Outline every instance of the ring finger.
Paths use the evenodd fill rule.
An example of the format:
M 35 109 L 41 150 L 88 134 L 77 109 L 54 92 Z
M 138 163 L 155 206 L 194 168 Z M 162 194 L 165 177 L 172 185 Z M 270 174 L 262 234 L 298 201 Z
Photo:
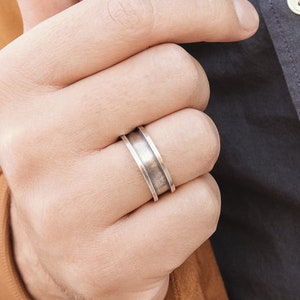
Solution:
M 77 190 L 70 193 L 70 203 L 64 202 L 58 205 L 71 207 L 76 210 L 78 215 L 83 211 L 89 227 L 91 223 L 98 227 L 110 225 L 120 218 L 141 206 L 152 198 L 150 191 L 137 165 L 123 142 L 120 141 L 100 151 L 89 155 L 76 166 L 77 172 L 84 180 L 74 179 L 78 183 Z M 160 152 L 176 186 L 181 185 L 209 172 L 216 161 L 219 151 L 219 140 L 217 131 L 212 121 L 203 113 L 194 109 L 185 109 L 150 124 L 145 129 L 152 139 Z M 60 208 L 59 211 L 68 211 Z M 68 213 L 64 218 L 68 219 Z M 75 191 L 76 196 L 72 195 Z

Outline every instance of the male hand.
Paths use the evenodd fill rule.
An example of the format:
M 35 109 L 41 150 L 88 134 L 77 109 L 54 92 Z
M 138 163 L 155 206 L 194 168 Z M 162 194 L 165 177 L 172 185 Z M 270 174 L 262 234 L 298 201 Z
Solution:
M 204 41 L 234 41 L 249 37 L 257 30 L 257 16 L 251 5 L 243 0 L 228 1 L 190 0 L 143 1 L 125 0 L 85 0 L 53 16 L 29 31 L 0 52 L 0 162 L 9 184 L 12 198 L 11 211 L 15 257 L 21 275 L 29 292 L 36 299 L 163 299 L 168 286 L 168 275 L 214 232 L 219 215 L 220 199 L 217 185 L 209 173 L 217 158 L 219 151 L 218 133 L 212 121 L 202 112 L 207 105 L 209 94 L 208 82 L 202 67 L 181 48 L 173 43 Z M 177 186 L 176 193 L 162 195 L 157 203 L 152 202 L 149 190 L 128 150 L 118 137 L 133 130 L 137 125 L 143 125 L 156 144 Z M 65 1 L 60 5 L 58 0 L 47 6 L 47 1 L 40 1 L 46 6 L 41 10 L 29 10 L 31 1 L 21 1 L 26 29 L 60 10 L 72 5 L 74 1 Z

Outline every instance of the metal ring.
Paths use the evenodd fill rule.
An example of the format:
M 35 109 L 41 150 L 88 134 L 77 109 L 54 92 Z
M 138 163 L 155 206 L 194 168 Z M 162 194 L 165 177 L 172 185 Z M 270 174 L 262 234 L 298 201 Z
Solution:
M 168 191 L 175 192 L 175 186 L 168 170 L 165 165 L 161 156 L 158 150 L 149 135 L 145 131 L 144 126 L 139 126 L 134 130 L 126 135 L 120 136 L 126 145 L 138 166 L 150 190 L 153 197 L 154 201 L 158 201 L 158 196 Z

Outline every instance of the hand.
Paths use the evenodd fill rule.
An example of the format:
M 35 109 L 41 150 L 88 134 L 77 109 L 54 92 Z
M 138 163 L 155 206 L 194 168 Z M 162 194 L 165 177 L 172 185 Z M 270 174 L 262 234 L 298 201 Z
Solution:
M 77 4 L 38 25 L 0 52 L 0 162 L 11 189 L 12 201 L 11 214 L 16 262 L 28 290 L 35 299 L 162 299 L 167 291 L 169 273 L 179 265 L 215 231 L 220 207 L 218 186 L 208 173 L 216 161 L 219 151 L 219 138 L 214 124 L 202 111 L 208 103 L 209 90 L 207 79 L 200 65 L 181 48 L 167 42 L 228 41 L 246 38 L 256 31 L 257 20 L 251 6 L 245 3 L 246 24 L 240 25 L 232 1 L 213 3 L 206 1 L 129 1 L 109 0 L 105 1 L 87 0 Z M 151 195 L 135 163 L 123 143 L 117 138 L 142 124 L 146 125 L 146 129 L 160 151 L 177 187 L 175 194 L 164 194 L 157 203 L 150 201 Z

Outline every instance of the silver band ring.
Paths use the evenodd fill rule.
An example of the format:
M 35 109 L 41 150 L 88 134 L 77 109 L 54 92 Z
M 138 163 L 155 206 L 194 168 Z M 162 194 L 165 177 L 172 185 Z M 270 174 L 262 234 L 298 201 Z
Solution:
M 166 167 L 158 150 L 149 135 L 145 131 L 144 126 L 139 126 L 131 132 L 126 135 L 120 136 L 126 145 L 138 166 L 150 190 L 153 197 L 154 201 L 158 201 L 158 196 L 168 191 L 175 192 L 175 186 L 169 172 Z

